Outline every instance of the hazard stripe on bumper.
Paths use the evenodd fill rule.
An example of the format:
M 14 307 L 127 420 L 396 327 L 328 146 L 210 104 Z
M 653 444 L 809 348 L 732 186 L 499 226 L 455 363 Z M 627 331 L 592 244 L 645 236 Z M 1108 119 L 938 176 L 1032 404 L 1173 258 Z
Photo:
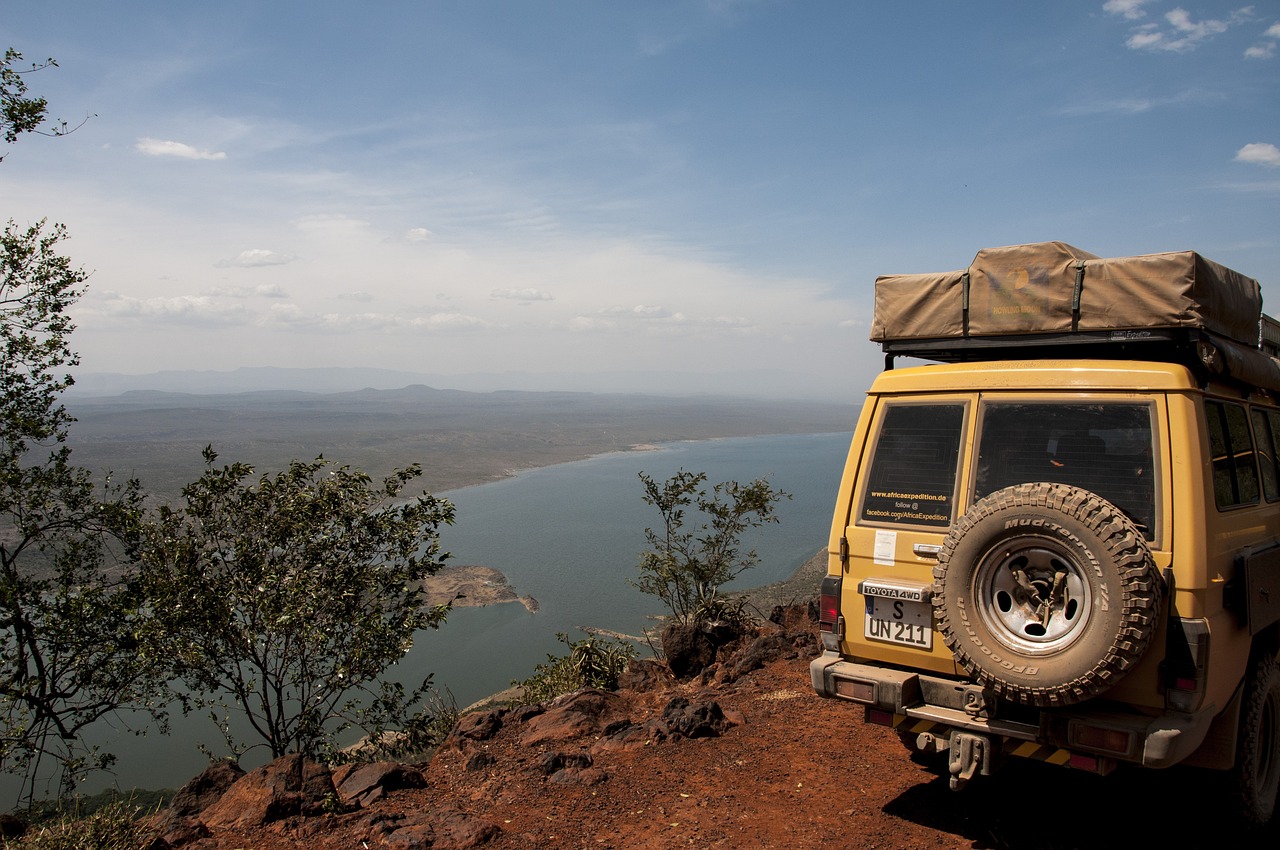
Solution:
M 1005 752 L 1015 756 L 1057 765 L 1065 765 L 1070 761 L 1072 753 L 1068 750 L 1024 740 Z M 914 734 L 929 733 L 944 733 L 951 729 L 947 725 L 924 719 L 914 719 L 904 715 L 894 714 L 889 725 L 897 732 Z

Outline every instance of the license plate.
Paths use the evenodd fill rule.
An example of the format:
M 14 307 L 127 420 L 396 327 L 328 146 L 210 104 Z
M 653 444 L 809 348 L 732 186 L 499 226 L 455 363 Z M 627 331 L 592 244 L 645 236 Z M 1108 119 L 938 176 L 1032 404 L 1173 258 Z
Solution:
M 932 608 L 931 603 L 871 596 L 865 596 L 864 636 L 869 639 L 883 641 L 922 649 L 931 650 L 933 641 Z

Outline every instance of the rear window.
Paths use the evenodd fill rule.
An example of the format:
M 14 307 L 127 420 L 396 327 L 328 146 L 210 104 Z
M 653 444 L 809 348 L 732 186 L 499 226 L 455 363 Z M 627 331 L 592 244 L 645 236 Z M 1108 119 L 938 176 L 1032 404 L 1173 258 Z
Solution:
M 1046 481 L 1077 486 L 1102 496 L 1127 514 L 1148 539 L 1153 539 L 1156 515 L 1153 410 L 1148 403 L 1125 403 L 1013 402 L 993 401 L 983 405 L 973 499 L 978 500 L 1002 488 L 1022 483 Z
M 932 404 L 890 404 L 886 406 L 875 444 L 861 516 L 864 521 L 943 527 L 950 524 L 953 511 L 959 453 L 965 410 L 964 403 Z

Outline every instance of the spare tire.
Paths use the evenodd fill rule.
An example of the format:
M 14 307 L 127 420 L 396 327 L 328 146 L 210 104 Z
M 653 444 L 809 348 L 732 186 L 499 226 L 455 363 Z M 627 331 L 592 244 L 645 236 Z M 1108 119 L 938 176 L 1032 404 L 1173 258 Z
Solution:
M 971 507 L 949 531 L 935 568 L 934 611 L 940 633 L 961 667 L 1000 697 L 1031 706 L 1066 706 L 1102 694 L 1142 657 L 1155 631 L 1163 587 L 1144 537 L 1122 511 L 1093 492 L 1062 484 L 1042 482 L 1017 485 L 994 492 Z

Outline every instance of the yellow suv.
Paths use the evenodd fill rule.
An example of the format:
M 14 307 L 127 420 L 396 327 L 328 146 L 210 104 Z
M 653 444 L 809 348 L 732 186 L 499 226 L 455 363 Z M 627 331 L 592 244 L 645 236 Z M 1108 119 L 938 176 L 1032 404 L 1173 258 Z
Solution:
M 1244 817 L 1264 824 L 1275 811 L 1280 769 L 1280 362 L 1273 358 L 1280 325 L 1262 315 L 1259 283 L 1191 252 L 1104 259 L 1057 242 L 984 249 L 960 272 L 885 276 L 877 280 L 873 336 L 885 353 L 886 369 L 873 383 L 856 427 L 836 502 L 819 617 L 824 653 L 811 664 L 812 686 L 822 695 L 863 705 L 866 721 L 890 727 L 921 757 L 946 757 L 953 788 L 996 768 L 1006 757 L 1022 756 L 1106 774 L 1122 762 L 1158 768 L 1180 763 L 1229 770 Z M 899 356 L 932 363 L 894 369 Z

